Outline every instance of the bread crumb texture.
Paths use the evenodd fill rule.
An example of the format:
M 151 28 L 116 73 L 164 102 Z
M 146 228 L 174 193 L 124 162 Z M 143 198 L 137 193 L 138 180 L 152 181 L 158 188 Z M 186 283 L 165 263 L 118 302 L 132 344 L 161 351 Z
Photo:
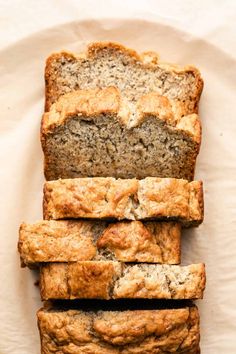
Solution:
M 42 125 L 42 144 L 45 156 L 45 173 L 46 179 L 51 180 L 62 178 L 89 177 L 144 178 L 148 176 L 181 178 L 193 180 L 195 163 L 199 149 L 201 138 L 201 124 L 197 114 L 199 101 L 203 86 L 203 82 L 199 72 L 196 68 L 188 66 L 184 67 L 160 63 L 155 53 L 144 53 L 140 55 L 134 51 L 115 43 L 91 43 L 86 52 L 80 55 L 64 52 L 51 55 L 47 61 L 45 71 L 46 95 L 46 113 L 43 118 Z
M 117 87 L 130 102 L 136 101 L 144 95 L 150 92 L 155 92 L 175 101 L 176 103 L 176 109 L 182 110 L 183 115 L 189 114 L 197 112 L 199 101 L 203 86 L 203 81 L 199 72 L 195 67 L 191 66 L 182 67 L 159 62 L 156 53 L 145 53 L 141 55 L 119 44 L 108 42 L 98 42 L 89 45 L 86 52 L 80 55 L 64 52 L 52 54 L 47 60 L 45 71 L 46 95 L 46 110 L 64 94 L 79 89 L 92 89 L 113 86 Z
M 130 178 L 134 177 L 143 178 L 148 176 L 184 178 L 189 180 L 193 179 L 195 163 L 199 151 L 201 139 L 201 126 L 199 118 L 196 114 L 183 116 L 173 108 L 173 102 L 166 98 L 155 93 L 149 93 L 141 98 L 136 105 L 129 103 L 121 97 L 119 91 L 113 87 L 104 89 L 78 90 L 62 96 L 51 108 L 49 112 L 45 113 L 42 120 L 41 140 L 45 158 L 45 171 L 46 179 L 51 180 L 61 178 L 88 177 L 103 177 L 110 176 L 121 178 Z

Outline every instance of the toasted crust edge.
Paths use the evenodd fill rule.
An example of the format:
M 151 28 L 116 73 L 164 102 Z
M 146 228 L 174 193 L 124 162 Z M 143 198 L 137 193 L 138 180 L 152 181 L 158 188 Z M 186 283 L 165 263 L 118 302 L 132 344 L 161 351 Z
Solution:
M 162 68 L 170 72 L 178 73 L 185 72 L 192 72 L 197 82 L 196 86 L 197 88 L 195 95 L 196 95 L 196 114 L 198 110 L 198 104 L 203 88 L 204 83 L 199 70 L 195 67 L 190 65 L 181 67 L 182 66 L 167 64 L 169 63 L 158 63 L 158 56 L 155 52 L 151 52 L 155 57 L 154 63 L 146 63 L 144 59 L 145 57 L 145 53 L 139 55 L 136 51 L 118 43 L 114 42 L 95 42 L 88 45 L 86 50 L 82 54 L 76 55 L 68 51 L 63 51 L 58 53 L 54 53 L 49 56 L 46 61 L 45 72 L 45 111 L 49 110 L 52 103 L 51 101 L 52 91 L 55 90 L 54 83 L 53 79 L 51 77 L 53 62 L 60 58 L 63 56 L 67 58 L 72 60 L 76 60 L 81 57 L 88 58 L 92 58 L 96 55 L 96 51 L 108 47 L 116 49 L 121 51 L 129 55 L 135 61 L 141 62 L 144 67 L 149 68 L 154 66 L 152 65 L 158 65 Z
M 77 90 L 61 96 L 57 102 L 52 105 L 50 111 L 45 113 L 42 118 L 41 129 L 41 140 L 43 147 L 45 138 L 48 134 L 52 133 L 56 127 L 64 125 L 71 118 L 78 114 L 95 117 L 100 114 L 115 113 L 121 124 L 123 124 L 129 127 L 129 118 L 130 112 L 129 108 L 122 100 L 120 92 L 116 87 L 108 87 L 100 89 Z M 146 119 L 150 116 L 158 118 L 165 122 L 167 127 L 178 130 L 193 139 L 200 147 L 201 139 L 201 124 L 198 115 L 194 114 L 184 116 L 176 117 L 175 113 L 171 106 L 170 100 L 153 92 L 141 97 L 136 106 L 137 112 L 137 116 L 135 121 L 131 126 L 138 126 Z

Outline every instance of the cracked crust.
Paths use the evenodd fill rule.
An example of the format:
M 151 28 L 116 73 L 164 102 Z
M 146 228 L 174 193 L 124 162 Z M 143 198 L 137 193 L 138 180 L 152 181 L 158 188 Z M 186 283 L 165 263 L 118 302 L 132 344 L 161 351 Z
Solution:
M 183 67 L 159 62 L 157 54 L 153 52 L 147 52 L 140 55 L 138 53 L 119 44 L 110 42 L 97 42 L 89 45 L 86 52 L 78 55 L 67 52 L 53 54 L 47 59 L 45 71 L 45 93 L 46 97 L 45 110 L 48 111 L 53 103 L 62 95 L 77 89 L 82 89 L 99 87 L 101 88 L 113 85 L 121 89 L 124 96 L 127 96 L 127 91 L 130 91 L 130 100 L 135 97 L 139 98 L 143 93 L 155 92 L 175 100 L 177 106 L 183 111 L 183 115 L 197 113 L 199 101 L 203 86 L 203 81 L 198 70 L 194 67 L 190 66 Z
M 180 224 L 172 222 L 143 222 L 137 221 L 110 223 L 99 221 L 90 221 L 64 220 L 56 221 L 52 220 L 48 221 L 44 220 L 33 224 L 28 224 L 24 223 L 20 226 L 18 248 L 21 258 L 22 267 L 27 265 L 31 267 L 46 262 L 66 262 L 92 260 L 118 260 L 124 262 L 142 262 L 155 263 L 180 264 L 180 240 L 181 228 Z
M 53 104 L 49 112 L 45 113 L 42 120 L 42 139 L 43 145 L 46 135 L 52 133 L 56 128 L 64 125 L 70 119 L 76 115 L 78 120 L 87 117 L 91 117 L 92 121 L 98 119 L 98 114 L 115 114 L 121 125 L 125 125 L 129 129 L 139 126 L 151 116 L 162 121 L 168 126 L 173 128 L 183 134 L 184 132 L 196 142 L 200 145 L 201 137 L 201 127 L 199 117 L 195 114 L 184 116 L 176 111 L 171 100 L 154 92 L 144 95 L 137 101 L 136 114 L 132 114 L 132 109 L 127 102 L 123 100 L 119 90 L 115 87 L 108 87 L 103 89 L 77 90 L 60 97 L 58 101 Z
M 38 323 L 41 339 L 41 354 L 47 354 L 51 353 L 72 354 L 165 354 L 173 353 L 186 354 L 199 354 L 200 331 L 199 324 L 199 314 L 196 306 L 177 309 L 149 310 L 139 310 L 118 312 L 114 311 L 85 312 L 77 310 L 60 311 L 51 309 L 50 310 L 42 309 L 37 312 Z
M 137 105 L 129 103 L 121 97 L 120 93 L 114 86 L 103 89 L 81 90 L 74 91 L 61 97 L 43 117 L 41 129 L 41 140 L 44 156 L 45 176 L 48 181 L 60 178 L 89 177 L 104 177 L 108 176 L 126 178 L 134 177 L 143 178 L 148 176 L 181 178 L 192 180 L 194 175 L 195 162 L 199 151 L 201 138 L 201 127 L 199 117 L 195 114 L 184 116 L 177 112 L 170 100 L 153 92 L 143 96 L 138 100 Z
M 84 178 L 68 179 L 46 182 L 44 186 L 44 199 L 43 203 L 44 217 L 46 219 L 83 218 L 120 219 L 136 220 L 155 219 L 176 220 L 186 226 L 198 226 L 203 220 L 203 202 L 202 181 L 189 182 L 181 179 L 163 178 L 154 178 L 150 177 L 139 181 L 135 179 L 91 178 Z
M 187 266 L 168 265 L 146 264 L 141 264 L 131 265 L 118 262 L 106 261 L 84 261 L 72 263 L 50 263 L 41 265 L 40 272 L 40 288 L 42 300 L 59 299 L 81 299 L 85 298 L 102 299 L 140 298 L 149 299 L 202 299 L 205 286 L 205 268 L 204 264 L 194 264 Z
M 203 86 L 203 82 L 197 69 L 190 67 L 181 68 L 173 65 L 159 63 L 156 53 L 147 52 L 140 56 L 134 51 L 115 43 L 91 43 L 86 53 L 78 56 L 66 52 L 55 54 L 48 58 L 45 71 L 46 93 L 46 112 L 42 119 L 41 140 L 45 158 L 44 164 L 45 176 L 47 180 L 54 180 L 60 178 L 93 177 L 137 178 L 141 179 L 149 176 L 179 178 L 193 180 L 196 160 L 199 151 L 201 139 L 201 124 L 197 115 L 198 103 Z
M 60 178 L 89 177 L 102 177 L 111 176 L 121 178 L 144 178 L 148 176 L 181 178 L 193 180 L 195 165 L 201 142 L 201 126 L 199 118 L 196 114 L 185 114 L 182 109 L 176 106 L 174 101 L 155 92 L 144 93 L 136 102 L 123 96 L 116 87 L 107 87 L 102 89 L 97 88 L 84 90 L 76 90 L 62 96 L 51 106 L 50 111 L 44 114 L 41 127 L 41 141 L 45 159 L 44 164 L 45 176 L 48 181 Z

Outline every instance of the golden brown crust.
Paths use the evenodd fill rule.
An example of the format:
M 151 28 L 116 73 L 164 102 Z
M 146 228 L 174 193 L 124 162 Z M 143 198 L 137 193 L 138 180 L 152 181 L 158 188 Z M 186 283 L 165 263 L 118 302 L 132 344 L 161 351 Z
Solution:
M 142 66 L 144 70 L 148 69 L 152 69 L 159 68 L 165 70 L 168 75 L 168 73 L 177 74 L 184 74 L 189 72 L 193 75 L 195 82 L 196 89 L 194 94 L 195 106 L 195 112 L 197 113 L 198 108 L 198 104 L 203 87 L 203 81 L 199 72 L 196 68 L 192 66 L 188 66 L 182 67 L 176 65 L 164 63 L 159 63 L 157 54 L 153 52 L 147 52 L 140 55 L 135 51 L 124 46 L 120 44 L 112 42 L 96 42 L 89 45 L 86 52 L 79 55 L 75 55 L 68 52 L 64 52 L 53 54 L 47 59 L 45 71 L 45 77 L 46 87 L 45 94 L 46 98 L 45 105 L 45 111 L 49 110 L 53 102 L 54 102 L 60 97 L 61 93 L 56 84 L 57 74 L 56 70 L 54 68 L 54 64 L 63 57 L 70 61 L 76 62 L 82 60 L 92 60 L 96 57 L 98 52 L 104 49 L 110 48 L 114 49 L 119 53 L 123 53 L 127 55 L 135 64 Z
M 196 114 L 183 116 L 181 109 L 179 113 L 169 99 L 156 93 L 149 93 L 141 97 L 136 106 L 133 102 L 131 107 L 121 96 L 117 89 L 113 87 L 102 89 L 78 90 L 64 95 L 51 107 L 50 111 L 44 114 L 41 126 L 41 141 L 44 154 L 44 166 L 45 176 L 48 181 L 60 178 L 89 177 L 104 177 L 108 176 L 126 178 L 144 178 L 148 176 L 184 178 L 190 180 L 194 178 L 194 169 L 201 142 L 201 126 L 199 118 Z M 124 162 L 130 160 L 129 166 Z M 106 131 L 107 139 L 103 138 Z
M 137 210 L 138 216 L 142 218 L 147 214 L 149 218 L 153 218 L 166 215 L 170 218 L 175 218 L 177 217 L 184 221 L 187 226 L 192 223 L 197 225 L 203 221 L 203 192 L 202 190 L 203 186 L 201 181 L 196 181 L 190 182 L 180 179 L 158 178 L 151 178 L 150 177 L 139 181 L 139 188 L 137 194 L 138 194 L 137 198 L 140 204 Z
M 44 220 L 33 224 L 27 224 L 23 223 L 20 228 L 19 235 L 18 249 L 21 257 L 22 266 L 28 265 L 31 267 L 46 262 L 66 262 L 92 260 L 101 260 L 106 258 L 126 262 L 146 262 L 155 263 L 180 264 L 180 239 L 181 229 L 180 224 L 172 222 L 147 222 L 143 223 L 139 221 L 125 222 L 121 222 L 109 224 L 101 221 L 90 221 L 64 220 L 56 221 L 52 220 L 48 221 Z
M 89 261 L 82 262 L 64 263 L 51 263 L 41 266 L 40 271 L 40 286 L 41 296 L 43 300 L 54 299 L 64 299 L 85 298 L 110 299 L 110 291 L 116 278 L 121 275 L 121 263 L 108 261 L 99 261 L 97 262 Z
M 200 216 L 198 215 L 203 215 L 204 211 L 204 204 L 203 189 L 203 185 L 202 181 L 199 181 L 199 184 L 197 181 L 193 181 L 191 184 L 190 189 L 190 196 L 189 200 L 190 208 L 190 214 L 192 219 L 198 218 Z
M 76 60 L 76 56 L 73 54 L 65 51 L 61 51 L 63 52 L 53 54 L 48 57 L 46 61 L 45 72 L 45 112 L 49 111 L 50 108 L 52 103 L 58 99 L 60 95 L 58 95 L 54 82 L 56 75 L 57 74 L 53 68 L 53 64 L 63 56 L 63 57 L 68 59 L 69 60 Z
M 79 298 L 89 298 L 110 299 L 110 291 L 116 278 L 120 276 L 121 272 L 121 263 L 116 262 L 112 262 L 106 261 L 107 262 L 100 261 L 102 262 L 85 262 L 73 263 L 69 265 L 68 274 L 69 274 L 68 281 L 69 286 L 70 290 L 70 298 L 77 298 L 79 293 Z
M 40 309 L 37 314 L 42 346 L 41 350 L 43 354 L 47 354 L 60 351 L 61 354 L 67 354 L 69 349 L 70 354 L 145 354 L 152 354 L 156 353 L 161 354 L 175 353 L 184 354 L 195 354 L 199 353 L 199 342 L 200 340 L 199 317 L 197 306 L 175 309 L 153 310 L 141 310 L 117 312 L 113 311 L 85 312 L 77 310 L 60 311 Z
M 93 232 L 96 232 L 96 224 L 84 221 L 69 221 L 65 220 L 59 221 L 49 220 L 51 221 L 42 221 L 32 224 L 28 224 L 24 223 L 20 225 L 19 235 L 18 250 L 21 257 L 22 265 L 31 265 L 42 262 L 52 262 L 50 261 L 59 262 L 80 261 L 93 259 L 96 255 L 96 246 L 93 240 Z M 103 225 L 101 222 L 101 228 Z
M 178 264 L 180 263 L 180 257 L 181 253 L 180 244 L 180 237 L 181 229 L 180 224 L 169 222 L 170 223 L 158 222 L 149 222 L 143 223 L 139 221 L 135 221 L 131 222 L 121 222 L 110 225 L 103 233 L 101 237 L 98 239 L 97 244 L 98 249 L 109 249 L 114 253 L 117 260 L 124 262 L 146 262 L 155 263 Z
M 121 277 L 117 281 L 114 286 L 113 293 L 113 298 L 142 298 L 173 299 L 202 299 L 206 283 L 205 268 L 205 264 L 194 264 L 184 267 L 163 265 L 159 266 L 153 265 L 139 264 L 141 265 L 135 265 L 131 267 L 127 267 Z
M 50 262 L 47 266 L 43 267 L 41 267 L 40 272 L 40 281 L 39 285 L 40 287 L 41 297 L 46 299 L 50 297 L 51 296 L 55 298 L 56 299 L 67 299 L 68 297 L 68 265 L 64 263 L 58 263 L 50 264 Z
M 143 120 L 151 116 L 155 117 L 164 121 L 167 125 L 177 130 L 190 136 L 194 141 L 198 143 L 200 149 L 201 137 L 201 123 L 198 115 L 196 114 L 183 115 L 184 110 L 182 109 L 180 103 L 178 109 L 171 100 L 164 96 L 162 96 L 155 92 L 151 92 L 143 96 L 138 100 L 137 105 L 137 110 L 139 114 L 138 118 L 134 124 L 135 126 L 141 124 Z M 192 163 L 195 164 L 195 162 Z
M 109 218 L 134 220 L 157 219 L 175 219 L 187 226 L 200 224 L 203 219 L 202 182 L 198 181 L 190 182 L 181 179 L 149 177 L 139 181 L 135 179 L 128 179 L 100 178 L 82 178 L 68 179 L 46 182 L 44 186 L 44 219 L 83 218 Z
M 201 143 L 202 131 L 201 122 L 198 116 L 199 115 L 194 114 L 190 114 L 192 115 L 184 116 L 177 122 L 176 127 L 175 125 L 176 130 L 183 131 L 181 132 L 189 134 L 198 145 L 197 153 L 199 152 Z M 193 165 L 195 165 L 195 160 L 193 156 Z
M 142 263 L 142 264 L 131 265 L 118 262 L 106 261 L 83 261 L 85 262 L 63 263 L 49 263 L 41 266 L 40 277 L 40 287 L 42 300 L 57 299 L 81 299 L 85 298 L 108 299 L 135 298 L 170 299 L 202 299 L 205 286 L 205 268 L 204 264 L 194 264 L 182 267 L 181 266 L 149 264 Z
M 134 218 L 132 212 L 133 207 L 132 198 L 138 190 L 138 181 L 135 179 L 125 180 L 116 180 L 113 178 L 107 177 L 109 178 L 86 178 L 61 180 L 46 182 L 44 186 L 44 218 L 46 219 L 81 218 L 112 218 L 133 220 Z
M 190 67 L 180 68 L 176 66 L 167 64 L 160 64 L 155 53 L 148 52 L 141 55 L 119 44 L 110 42 L 91 43 L 86 52 L 79 56 L 68 53 L 61 53 L 53 55 L 48 59 L 45 72 L 46 88 L 46 110 L 51 112 L 45 113 L 42 122 L 41 137 L 42 145 L 45 156 L 45 177 L 49 180 L 61 178 L 88 177 L 105 177 L 112 176 L 120 178 L 143 178 L 149 176 L 184 178 L 190 180 L 194 179 L 194 169 L 201 142 L 201 124 L 197 114 L 200 95 L 203 83 L 198 70 Z M 104 134 L 101 128 L 103 120 L 109 127 L 114 136 L 104 141 Z M 92 143 L 87 145 L 84 141 L 95 141 L 107 152 L 102 157 Z M 127 151 L 129 161 L 131 157 L 130 167 L 126 166 L 121 157 L 120 151 Z M 149 129 L 151 129 L 150 143 L 145 140 Z M 150 161 L 145 157 L 150 144 Z M 123 134 L 123 125 L 126 130 L 120 139 L 120 129 Z M 87 139 L 83 139 L 83 135 L 93 135 Z M 128 146 L 122 150 L 121 144 Z M 131 144 L 136 139 L 139 143 Z M 89 124 L 94 129 L 88 129 Z M 152 144 L 153 134 L 155 143 Z M 89 149 L 90 155 L 85 154 Z M 128 140 L 129 133 L 132 139 Z M 114 131 L 111 124 L 115 125 Z M 89 166 L 94 162 L 93 167 Z
M 44 147 L 47 135 L 52 133 L 57 127 L 62 126 L 70 119 L 77 115 L 78 119 L 84 119 L 84 117 L 89 117 L 94 120 L 98 119 L 98 114 L 114 114 L 114 119 L 118 119 L 121 125 L 125 124 L 128 129 L 139 126 L 148 118 L 153 117 L 162 120 L 168 126 L 190 137 L 200 145 L 201 139 L 201 126 L 199 117 L 195 114 L 184 116 L 182 109 L 178 112 L 173 103 L 167 97 L 161 96 L 157 93 L 153 92 L 145 95 L 140 98 L 137 103 L 137 113 L 135 118 L 131 117 L 131 110 L 128 104 L 124 102 L 118 89 L 114 87 L 109 87 L 102 89 L 77 90 L 61 96 L 58 101 L 51 106 L 50 111 L 43 115 L 41 133 L 41 138 L 42 144 Z
M 50 112 L 44 114 L 42 121 L 42 136 L 52 132 L 56 127 L 62 125 L 69 119 L 75 115 L 91 116 L 95 119 L 98 114 L 105 113 L 118 113 L 120 108 L 120 97 L 119 93 L 117 89 L 113 87 L 109 87 L 104 89 L 78 90 L 61 96 L 59 100 L 51 107 Z

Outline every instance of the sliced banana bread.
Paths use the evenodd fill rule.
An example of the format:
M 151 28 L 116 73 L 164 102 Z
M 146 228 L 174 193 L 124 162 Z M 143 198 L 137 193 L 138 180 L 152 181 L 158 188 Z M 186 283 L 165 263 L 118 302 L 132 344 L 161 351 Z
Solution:
M 91 221 L 63 220 L 57 221 L 51 220 L 49 221 L 42 221 L 32 224 L 27 224 L 23 223 L 20 228 L 18 247 L 21 258 L 22 266 L 27 265 L 31 267 L 46 262 L 64 262 L 108 259 L 126 262 L 140 262 L 155 263 L 180 264 L 180 237 L 181 229 L 180 224 L 172 222 L 146 222 L 134 221 L 110 223 L 99 221 Z
M 60 178 L 89 177 L 144 178 L 149 176 L 183 178 L 189 180 L 193 179 L 196 159 L 199 151 L 201 138 L 201 128 L 198 116 L 194 114 L 185 116 L 181 115 L 175 110 L 173 102 L 166 98 L 155 93 L 150 93 L 140 98 L 136 105 L 132 104 L 122 97 L 117 89 L 113 87 L 103 89 L 81 90 L 64 95 L 51 108 L 49 112 L 44 114 L 42 122 L 41 138 L 45 159 L 45 175 L 47 180 L 52 180 Z
M 148 264 L 145 263 L 133 265 L 112 261 L 79 261 L 81 262 L 61 263 L 51 263 L 41 264 L 40 271 L 40 287 L 42 300 L 57 299 L 85 299 L 89 298 L 100 299 L 141 298 L 152 299 L 199 299 L 203 297 L 203 293 L 205 286 L 205 268 L 204 264 L 194 264 L 187 266 Z
M 113 311 L 90 311 L 72 310 L 42 309 L 37 312 L 38 323 L 41 339 L 41 354 L 55 353 L 66 354 L 145 354 L 167 354 L 171 353 L 186 354 L 199 354 L 200 329 L 199 326 L 199 314 L 196 306 L 173 309 L 147 310 Z
M 152 177 L 141 180 L 131 179 L 98 178 L 87 178 L 65 179 L 46 182 L 44 188 L 44 197 L 43 206 L 45 219 L 86 218 L 97 218 L 138 220 L 153 219 L 176 220 L 183 223 L 184 226 L 192 226 L 197 225 L 203 221 L 203 199 L 202 182 L 198 181 L 189 182 L 183 179 L 157 178 Z
M 155 92 L 159 94 L 175 101 L 175 107 L 183 115 L 185 115 L 197 112 L 199 99 L 203 88 L 203 81 L 198 70 L 192 66 L 180 67 L 176 65 L 168 64 L 159 62 L 157 54 L 153 52 L 147 52 L 139 55 L 133 50 L 126 48 L 120 44 L 108 42 L 97 42 L 89 45 L 86 52 L 80 55 L 64 52 L 51 55 L 47 60 L 45 72 L 46 94 L 46 102 L 45 107 L 47 112 L 53 103 L 63 94 L 79 89 L 102 88 L 110 86 L 115 86 L 121 91 L 122 95 L 131 103 L 136 101 L 142 96 L 150 92 Z

